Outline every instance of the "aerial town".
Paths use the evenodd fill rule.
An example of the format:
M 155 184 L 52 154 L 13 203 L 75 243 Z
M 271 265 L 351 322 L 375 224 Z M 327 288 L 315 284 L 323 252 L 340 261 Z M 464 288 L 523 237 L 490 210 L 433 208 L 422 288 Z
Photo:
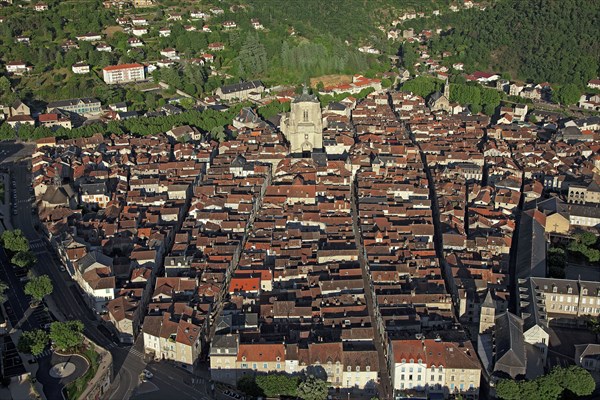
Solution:
M 305 400 L 488 399 L 600 399 L 600 84 L 598 64 L 584 83 L 513 79 L 502 70 L 468 66 L 442 47 L 442 29 L 432 23 L 447 16 L 460 27 L 462 15 L 479 17 L 515 0 L 451 2 L 449 6 L 402 11 L 386 26 L 375 27 L 386 43 L 359 41 L 349 52 L 383 67 L 346 74 L 303 75 L 295 84 L 274 80 L 268 68 L 251 70 L 270 35 L 283 34 L 295 40 L 304 34 L 301 24 L 283 30 L 249 13 L 250 6 L 186 1 L 183 10 L 164 1 L 96 1 L 99 14 L 113 16 L 118 32 L 52 36 L 62 61 L 73 60 L 50 84 L 41 65 L 32 65 L 33 50 L 48 37 L 32 38 L 19 28 L 9 44 L 3 38 L 11 17 L 6 11 L 39 16 L 68 5 L 13 0 L 0 5 L 0 48 L 24 46 L 23 61 L 1 56 L 4 70 L 0 80 L 0 319 L 0 399 L 301 399 Z M 230 49 L 241 24 L 254 31 L 239 52 L 254 59 L 247 65 Z M 202 34 L 204 46 L 169 37 Z M 82 49 L 97 61 L 68 57 Z

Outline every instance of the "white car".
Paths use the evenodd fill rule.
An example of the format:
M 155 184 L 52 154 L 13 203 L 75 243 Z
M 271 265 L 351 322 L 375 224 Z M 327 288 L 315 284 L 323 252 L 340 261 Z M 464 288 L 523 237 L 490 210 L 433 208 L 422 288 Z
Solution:
M 144 369 L 142 372 L 142 373 L 146 379 L 150 379 L 154 376 L 153 375 L 149 370 Z

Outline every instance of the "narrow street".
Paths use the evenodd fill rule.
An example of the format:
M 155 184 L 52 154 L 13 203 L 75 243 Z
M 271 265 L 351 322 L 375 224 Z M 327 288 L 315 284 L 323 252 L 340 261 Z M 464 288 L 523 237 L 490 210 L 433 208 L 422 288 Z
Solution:
M 392 393 L 390 373 L 387 360 L 387 344 L 385 340 L 385 334 L 375 297 L 365 250 L 362 238 L 360 227 L 358 209 L 358 196 L 357 179 L 355 178 L 351 185 L 351 210 L 353 221 L 353 228 L 358 254 L 359 262 L 361 267 L 365 296 L 369 313 L 372 317 L 373 325 L 374 344 L 379 356 L 379 375 L 380 379 L 379 386 L 379 399 L 384 400 L 392 399 Z

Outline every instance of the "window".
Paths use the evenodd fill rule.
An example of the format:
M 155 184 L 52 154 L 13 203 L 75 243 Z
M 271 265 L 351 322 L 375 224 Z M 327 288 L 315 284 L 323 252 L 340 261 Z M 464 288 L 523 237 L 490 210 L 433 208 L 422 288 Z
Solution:
M 267 363 L 263 363 L 263 369 L 268 369 L 268 364 Z
M 412 380 L 413 380 L 413 375 L 411 374 L 409 374 L 409 378 L 407 379 Z
M 455 379 L 455 377 L 453 374 L 450 379 L 452 381 L 456 380 Z
M 430 376 L 430 381 L 434 381 L 435 380 L 435 376 L 433 375 Z
M 455 384 L 454 386 L 453 382 L 451 385 L 450 383 L 450 390 L 453 391 L 454 391 Z
M 248 364 L 246 363 L 242 363 L 241 366 L 241 368 L 248 368 Z
M 572 288 L 570 287 L 567 288 L 567 293 L 570 294 L 572 293 Z
M 308 122 L 308 110 L 304 110 L 304 112 L 303 116 L 304 122 Z
M 281 369 L 281 364 L 279 363 L 276 364 L 276 369 Z
M 256 371 L 257 367 L 257 363 L 253 363 L 253 369 L 255 369 Z
M 438 381 L 442 381 L 443 379 L 443 375 L 439 375 L 438 380 Z
M 421 375 L 417 375 L 417 380 L 420 381 L 421 379 Z
M 582 294 L 585 295 L 589 294 L 588 293 L 588 289 L 587 288 L 583 288 L 582 290 Z
M 557 293 L 557 286 L 553 286 L 552 291 L 554 292 L 552 293 Z
M 366 366 L 366 371 L 369 372 L 370 372 L 370 366 Z
M 405 375 L 403 374 L 401 374 L 401 380 L 405 380 Z

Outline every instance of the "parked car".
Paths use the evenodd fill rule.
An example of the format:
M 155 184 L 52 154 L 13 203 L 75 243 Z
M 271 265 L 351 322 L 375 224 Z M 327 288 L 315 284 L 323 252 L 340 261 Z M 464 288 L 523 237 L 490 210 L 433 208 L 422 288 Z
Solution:
M 151 379 L 153 378 L 153 374 L 148 370 L 146 369 L 145 368 L 142 372 L 145 378 L 147 379 Z

